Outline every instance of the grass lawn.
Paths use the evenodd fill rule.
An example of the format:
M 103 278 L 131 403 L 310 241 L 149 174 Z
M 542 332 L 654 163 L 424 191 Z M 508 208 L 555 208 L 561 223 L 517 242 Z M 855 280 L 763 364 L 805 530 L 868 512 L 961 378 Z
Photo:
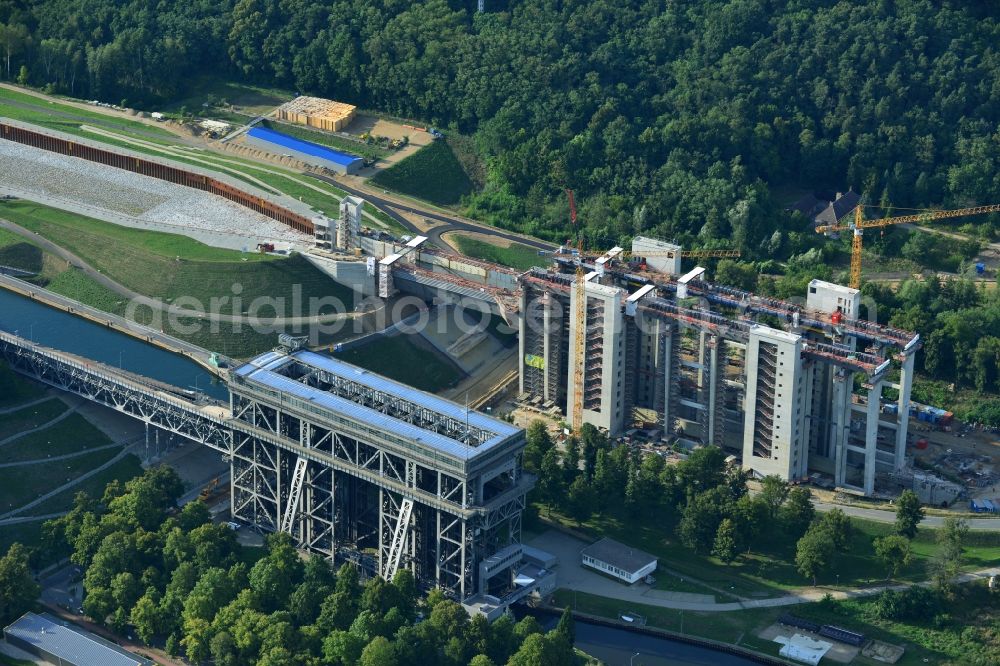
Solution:
M 71 268 L 40 284 L 52 291 L 104 311 L 121 315 L 127 310 L 127 299 L 123 296 L 99 283 L 79 269 Z
M 832 624 L 864 633 L 868 637 L 903 646 L 906 650 L 898 665 L 988 663 L 966 661 L 971 651 L 979 649 L 985 655 L 990 648 L 988 641 L 970 639 L 962 633 L 970 624 L 988 627 L 991 620 L 1000 616 L 1000 603 L 995 599 L 977 604 L 954 604 L 948 622 L 940 627 L 933 626 L 931 617 L 921 624 L 876 619 L 871 614 L 874 598 L 839 601 L 823 601 L 778 608 L 750 609 L 725 612 L 706 612 L 682 611 L 622 601 L 574 591 L 560 589 L 555 594 L 555 606 L 568 606 L 584 613 L 615 619 L 627 611 L 645 616 L 648 626 L 743 646 L 761 653 L 777 656 L 780 645 L 756 636 L 785 612 L 823 624 Z M 876 666 L 878 662 L 859 656 L 852 663 L 862 666 Z M 983 592 L 975 588 L 969 593 L 981 598 Z
M 416 334 L 410 335 L 402 334 L 390 337 L 384 337 L 366 345 L 337 354 L 339 358 L 395 380 L 428 392 L 436 392 L 452 386 L 462 378 L 461 371 L 421 339 Z
M 549 262 L 543 257 L 539 256 L 537 250 L 528 246 L 514 243 L 507 247 L 501 247 L 485 241 L 457 233 L 455 233 L 448 237 L 448 241 L 453 241 L 461 253 L 465 255 L 522 270 L 527 270 L 536 266 L 543 266 Z
M 368 145 L 360 141 L 354 141 L 335 135 L 287 123 L 265 120 L 260 124 L 270 129 L 296 138 L 314 143 L 357 156 L 373 158 L 382 158 L 390 154 L 388 150 L 372 145 Z
M 99 236 L 101 241 L 132 247 L 153 254 L 168 257 L 172 260 L 179 256 L 186 260 L 212 262 L 237 262 L 244 258 L 249 262 L 267 262 L 281 259 L 253 252 L 245 254 L 235 250 L 215 248 L 185 236 L 174 234 L 130 228 L 105 222 L 59 209 L 23 200 L 0 202 L 0 215 L 14 223 L 37 232 L 52 241 L 73 251 L 73 246 L 87 247 L 87 242 L 76 239 L 76 235 Z M 70 232 L 74 238 L 51 236 L 45 232 Z
M 107 449 L 52 463 L 45 462 L 33 465 L 0 469 L 0 512 L 6 512 L 18 508 L 90 470 L 101 465 L 116 456 L 117 450 Z
M 168 140 L 175 137 L 169 131 L 129 119 L 124 116 L 105 114 L 55 102 L 50 102 L 32 95 L 0 87 L 0 115 L 13 119 L 83 136 L 93 136 L 79 129 L 80 124 L 92 124 L 139 136 L 147 140 L 163 139 Z
M 370 182 L 375 185 L 444 206 L 457 204 L 462 197 L 472 192 L 473 184 L 452 151 L 446 139 L 436 141 L 396 164 L 376 174 Z
M 51 457 L 69 454 L 109 444 L 111 440 L 101 431 L 78 413 L 75 413 L 46 429 L 26 435 L 0 448 L 0 455 L 5 463 L 44 459 Z M 65 408 L 61 401 L 55 401 L 61 405 Z
M 67 510 L 72 507 L 73 499 L 77 492 L 85 492 L 92 497 L 98 499 L 103 496 L 106 485 L 116 479 L 124 482 L 142 473 L 142 468 L 138 458 L 133 455 L 128 455 L 113 465 L 78 485 L 43 502 L 30 511 L 26 512 L 25 516 L 40 516 Z M 39 520 L 0 527 L 0 553 L 5 553 L 12 543 L 18 542 L 30 548 L 39 548 L 41 544 L 41 528 L 45 521 Z M 51 562 L 45 550 L 35 554 L 39 564 L 43 566 Z
M 160 107 L 148 109 L 152 111 L 159 111 L 167 113 L 177 113 L 183 107 L 192 112 L 200 113 L 203 104 L 232 105 L 250 113 L 258 114 L 264 113 L 293 98 L 294 94 L 290 91 L 222 80 L 212 76 L 204 76 L 185 88 L 189 91 L 187 96 L 175 99 Z
M 43 269 L 43 263 L 44 253 L 40 248 L 16 233 L 0 228 L 0 264 L 36 273 L 40 273 Z
M 31 522 L 19 523 L 11 525 L 0 526 L 0 555 L 5 554 L 11 545 L 16 542 L 21 544 L 29 548 L 36 548 L 40 545 L 41 527 L 44 521 L 35 521 Z
M 67 510 L 73 506 L 73 500 L 77 493 L 84 492 L 91 497 L 99 500 L 103 496 L 106 486 L 114 480 L 124 482 L 142 474 L 143 469 L 139 458 L 135 455 L 129 454 L 111 466 L 81 483 L 43 502 L 24 514 L 26 516 L 40 516 Z
M 753 609 L 735 612 L 708 612 L 680 611 L 656 606 L 633 603 L 570 590 L 560 589 L 555 593 L 555 605 L 562 607 L 568 606 L 580 612 L 607 618 L 618 619 L 620 615 L 628 611 L 642 615 L 649 626 L 735 644 L 746 633 L 759 631 L 768 626 L 784 611 L 780 609 Z
M 0 419 L 0 441 L 18 433 L 33 429 L 44 424 L 60 415 L 68 409 L 65 403 L 55 397 L 45 402 L 4 415 Z M 4 447 L 2 453 L 3 462 L 11 462 L 8 457 L 12 444 Z
M 397 235 L 403 235 L 413 233 L 387 214 L 366 201 L 363 208 L 365 212 L 371 215 L 377 219 L 391 232 Z
M 0 204 L 0 214 L 20 225 L 33 230 L 80 256 L 86 262 L 132 290 L 171 302 L 181 297 L 194 297 L 207 311 L 213 298 L 219 299 L 218 313 L 234 314 L 233 292 L 239 291 L 240 312 L 246 312 L 255 299 L 277 299 L 260 301 L 259 313 L 265 317 L 273 314 L 275 304 L 281 306 L 284 314 L 316 315 L 309 308 L 310 298 L 336 297 L 350 310 L 353 306 L 354 292 L 332 280 L 299 255 L 285 258 L 213 248 L 183 236 L 126 228 L 28 202 L 19 201 Z M 80 271 L 66 271 L 48 280 L 48 286 L 55 291 L 110 312 L 121 314 L 126 306 L 124 298 L 95 282 Z M 252 337 L 254 333 L 245 325 L 241 333 Z M 295 302 L 301 303 L 301 312 L 292 313 Z M 233 325 L 223 324 L 218 327 L 221 334 Z M 273 335 L 266 334 L 268 346 L 274 343 Z M 242 346 L 235 332 L 234 346 Z M 321 312 L 333 312 L 329 306 Z
M 779 531 L 767 538 L 765 547 L 748 555 L 744 554 L 728 567 L 712 556 L 695 554 L 680 543 L 673 531 L 675 516 L 655 521 L 615 514 L 597 514 L 580 527 L 567 518 L 554 512 L 550 518 L 596 537 L 608 536 L 660 556 L 661 566 L 717 588 L 728 590 L 735 595 L 751 598 L 781 596 L 788 590 L 811 584 L 794 567 L 795 542 Z M 885 570 L 874 554 L 872 539 L 892 532 L 891 524 L 852 519 L 855 530 L 848 552 L 837 554 L 832 569 L 818 578 L 819 585 L 854 587 L 882 581 L 885 577 Z M 992 566 L 1000 557 L 1000 536 L 995 533 L 973 533 L 966 539 L 965 564 L 969 570 Z M 897 579 L 907 581 L 924 580 L 929 577 L 927 566 L 936 551 L 935 530 L 921 529 L 912 544 L 913 560 Z M 548 517 L 548 508 L 541 508 L 540 514 Z
M 0 408 L 7 408 L 32 401 L 41 397 L 45 391 L 44 386 L 31 382 L 17 374 L 4 363 L 0 361 Z
M 291 315 L 296 291 L 300 290 L 303 315 L 315 314 L 309 310 L 309 298 L 328 296 L 340 298 L 348 310 L 353 307 L 353 291 L 333 281 L 298 255 L 285 258 L 213 248 L 183 236 L 126 228 L 24 201 L 0 202 L 0 215 L 35 231 L 70 250 L 117 281 L 138 292 L 161 297 L 166 302 L 187 295 L 194 296 L 207 310 L 213 297 L 220 299 L 219 311 L 226 314 L 233 313 L 232 300 L 220 301 L 225 297 L 233 298 L 233 284 L 242 287 L 242 312 L 246 312 L 255 297 L 283 299 L 287 314 Z M 32 281 L 55 292 L 102 310 L 120 315 L 126 314 L 128 302 L 123 296 L 98 283 L 83 272 L 46 253 L 42 262 L 51 267 Z M 211 325 L 188 318 L 179 318 L 179 324 L 199 324 L 190 332 L 173 331 L 177 337 L 206 348 L 219 351 L 236 358 L 245 358 L 275 346 L 279 331 L 255 331 L 247 325 L 219 323 L 213 332 Z M 149 308 L 141 307 L 132 313 L 139 323 L 158 326 L 168 323 L 164 318 L 155 319 Z M 330 344 L 351 334 L 349 323 L 341 332 L 317 335 L 319 344 Z M 271 316 L 273 307 L 265 305 L 258 310 L 262 317 Z M 10 235 L 7 242 L 18 242 L 18 236 Z M 4 247 L 4 237 L 0 237 L 0 252 Z M 328 306 L 321 313 L 333 312 Z M 305 334 L 301 330 L 288 333 Z

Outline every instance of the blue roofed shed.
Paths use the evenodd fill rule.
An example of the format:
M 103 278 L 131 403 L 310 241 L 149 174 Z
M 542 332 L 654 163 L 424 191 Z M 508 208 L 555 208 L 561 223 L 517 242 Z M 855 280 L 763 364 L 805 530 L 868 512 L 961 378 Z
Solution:
M 318 144 L 303 140 L 269 129 L 261 127 L 255 127 L 246 132 L 246 142 L 268 152 L 290 155 L 303 162 L 324 167 L 341 174 L 353 174 L 360 170 L 364 165 L 362 158 L 335 150 Z

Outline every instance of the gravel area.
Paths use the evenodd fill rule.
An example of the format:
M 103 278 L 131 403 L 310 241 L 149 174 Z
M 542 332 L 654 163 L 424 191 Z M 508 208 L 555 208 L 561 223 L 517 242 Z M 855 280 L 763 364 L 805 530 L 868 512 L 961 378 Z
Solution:
M 64 199 L 145 221 L 216 232 L 236 231 L 278 241 L 302 241 L 305 236 L 265 216 L 220 197 L 190 188 L 77 158 L 69 157 L 17 143 L 0 139 L 0 183 L 23 192 L 35 193 L 42 199 Z

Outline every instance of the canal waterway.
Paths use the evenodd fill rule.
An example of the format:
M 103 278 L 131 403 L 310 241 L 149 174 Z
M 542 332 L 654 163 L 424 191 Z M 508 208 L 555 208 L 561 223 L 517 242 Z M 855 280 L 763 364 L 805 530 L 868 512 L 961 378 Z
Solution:
M 0 288 L 0 328 L 42 345 L 116 367 L 185 389 L 197 390 L 217 399 L 228 400 L 228 390 L 223 382 L 194 361 L 85 319 L 56 309 Z
M 742 657 L 695 645 L 635 632 L 622 628 L 609 627 L 577 619 L 575 623 L 575 646 L 610 666 L 756 666 L 756 662 Z M 554 629 L 558 622 L 558 616 L 532 612 L 545 630 Z M 520 608 L 514 615 L 523 618 L 524 610 Z
M 39 344 L 152 378 L 185 389 L 200 390 L 217 399 L 228 400 L 228 392 L 224 383 L 193 361 L 95 323 L 10 292 L 0 288 L 0 329 L 28 338 Z M 576 621 L 576 646 L 611 666 L 626 665 L 641 666 L 750 666 L 754 661 L 706 648 L 667 639 L 581 621 Z M 540 616 L 539 620 L 546 629 L 553 628 L 559 618 L 551 616 Z

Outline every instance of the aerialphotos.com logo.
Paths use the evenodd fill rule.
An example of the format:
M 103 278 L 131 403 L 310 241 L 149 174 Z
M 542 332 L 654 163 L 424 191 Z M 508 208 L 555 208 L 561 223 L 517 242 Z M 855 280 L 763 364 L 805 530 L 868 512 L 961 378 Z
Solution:
M 257 296 L 247 302 L 242 296 L 245 287 L 240 283 L 233 283 L 229 295 L 210 298 L 207 304 L 194 296 L 181 296 L 168 303 L 161 298 L 137 297 L 128 301 L 124 316 L 131 331 L 144 334 L 153 331 L 172 335 L 191 336 L 207 332 L 212 335 L 250 332 L 266 335 L 285 333 L 305 337 L 312 346 L 323 344 L 334 338 L 344 338 L 392 328 L 397 333 L 417 333 L 424 331 L 433 322 L 440 334 L 455 329 L 464 335 L 483 332 L 490 328 L 494 314 L 488 302 L 441 291 L 429 306 L 424 299 L 407 295 L 386 299 L 356 293 L 352 305 L 335 296 L 304 297 L 301 283 L 293 285 L 289 296 Z M 503 334 L 514 334 L 517 330 L 502 322 L 495 327 Z M 437 309 L 436 317 L 431 316 L 431 309 Z

